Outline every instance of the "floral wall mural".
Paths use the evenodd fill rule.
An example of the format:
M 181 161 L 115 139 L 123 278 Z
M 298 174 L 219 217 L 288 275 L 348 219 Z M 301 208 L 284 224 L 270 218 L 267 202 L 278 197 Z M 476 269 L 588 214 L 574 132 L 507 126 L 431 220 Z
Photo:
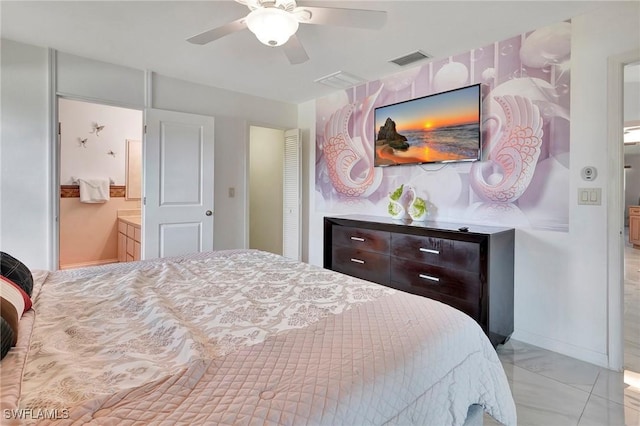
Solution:
M 316 100 L 316 210 L 332 214 L 364 214 L 387 217 L 390 193 L 403 184 L 412 188 L 418 196 L 426 200 L 429 220 L 435 220 L 563 231 L 568 232 L 570 68 L 571 23 L 562 22 L 461 54 L 408 69 L 385 78 Z M 375 127 L 373 120 L 374 108 L 470 85 L 482 83 L 482 159 L 475 162 L 374 167 Z

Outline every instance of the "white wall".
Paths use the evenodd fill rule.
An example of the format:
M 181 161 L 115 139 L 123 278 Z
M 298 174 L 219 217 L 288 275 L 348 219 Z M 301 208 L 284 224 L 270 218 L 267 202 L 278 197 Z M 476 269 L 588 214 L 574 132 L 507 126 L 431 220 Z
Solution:
M 607 115 L 608 58 L 640 47 L 640 33 L 638 27 L 638 18 L 640 14 L 640 2 L 615 2 L 593 13 L 577 17 L 573 21 L 572 57 L 571 162 L 569 255 L 567 261 L 569 276 L 568 295 L 571 299 L 566 309 L 561 301 L 553 303 L 559 312 L 556 316 L 544 317 L 543 313 L 522 320 L 522 328 L 531 332 L 532 342 L 544 342 L 546 346 L 571 354 L 575 346 L 588 361 L 590 350 L 595 362 L 603 365 L 607 352 L 607 243 L 608 239 L 607 216 L 609 177 L 618 174 L 608 168 Z M 602 188 L 602 206 L 577 206 L 577 188 L 590 186 Z M 580 171 L 586 164 L 598 167 L 600 177 L 595 181 L 588 183 L 581 179 Z M 566 326 L 555 327 L 549 323 L 560 320 L 561 316 L 567 316 Z M 555 260 L 548 256 L 541 265 L 547 265 Z M 617 287 L 621 283 L 608 283 Z M 561 292 L 549 296 L 562 296 Z M 533 280 L 523 283 L 530 286 Z M 521 305 L 525 304 L 527 299 L 522 299 Z M 565 340 L 561 339 L 565 335 L 570 336 Z M 545 325 L 535 323 L 545 321 Z
M 152 100 L 150 107 L 212 116 L 216 118 L 215 178 L 215 212 L 214 247 L 218 249 L 246 247 L 246 148 L 248 144 L 248 125 L 253 124 L 277 128 L 294 128 L 297 124 L 297 109 L 295 105 L 182 81 L 154 74 L 150 94 L 145 93 L 145 72 L 63 53 L 58 53 L 55 79 L 61 93 L 68 97 L 134 108 L 143 108 L 148 98 Z M 55 231 L 51 226 L 53 214 L 51 160 L 53 145 L 48 127 L 52 121 L 49 115 L 48 50 L 2 39 L 2 163 L 0 241 L 2 249 L 15 255 L 33 268 L 54 269 L 52 248 Z M 229 186 L 236 187 L 236 197 L 230 199 L 226 193 Z
M 58 118 L 61 124 L 60 151 L 60 184 L 65 185 L 75 184 L 71 178 L 110 178 L 114 181 L 113 185 L 125 185 L 126 145 L 126 140 L 142 140 L 143 119 L 141 111 L 72 100 L 61 98 L 59 102 Z M 94 122 L 105 127 L 97 135 L 93 127 Z M 85 143 L 81 145 L 80 139 L 86 139 Z M 114 152 L 113 156 L 107 153 Z
M 215 137 L 216 141 L 215 157 L 214 206 L 214 249 L 230 249 L 244 247 L 248 244 L 246 222 L 248 218 L 246 206 L 248 190 L 246 186 L 246 160 L 248 147 L 249 135 L 247 122 L 240 118 L 216 117 Z M 232 186 L 235 190 L 235 196 L 230 198 L 227 190 Z
M 295 128 L 297 123 L 297 105 L 252 96 L 218 88 L 211 87 L 154 74 L 153 79 L 153 107 L 157 108 L 219 117 L 232 117 L 241 118 L 255 125 L 266 125 L 264 127 Z
M 143 71 L 68 54 L 61 52 L 56 52 L 56 90 L 58 94 L 72 96 L 80 96 L 85 99 L 91 99 L 98 100 L 102 103 L 114 103 L 121 106 L 127 106 L 140 107 L 144 106 L 145 84 L 145 76 Z
M 0 250 L 7 252 L 20 259 L 30 268 L 47 268 L 51 238 L 50 219 L 52 212 L 52 201 L 49 181 L 51 145 L 49 141 L 48 90 L 48 53 L 47 49 L 1 40 L 1 101 L 0 121 L 1 127 L 0 140 Z
M 318 265 L 322 265 L 322 258 L 318 259 L 311 259 L 311 238 L 318 238 L 319 232 L 319 242 L 323 240 L 322 227 L 322 221 L 318 227 L 318 219 L 315 213 L 315 205 L 313 205 L 311 200 L 315 200 L 315 151 L 316 147 L 315 116 L 315 101 L 309 101 L 298 106 L 298 113 L 299 119 L 298 126 L 301 130 L 301 140 L 302 156 L 301 160 L 302 168 L 302 231 L 302 260 L 306 262 Z M 303 190 L 308 187 L 311 190 Z
M 638 20 L 640 13 L 640 2 L 615 2 L 594 13 L 572 18 L 571 86 L 571 172 L 569 197 L 570 201 L 569 233 L 517 229 L 516 236 L 515 284 L 515 331 L 513 338 L 604 366 L 608 365 L 607 330 L 607 219 L 606 215 L 608 178 L 611 174 L 607 169 L 607 57 L 640 47 Z M 308 258 L 310 263 L 322 266 L 323 212 L 317 211 L 313 195 L 310 201 Z M 602 206 L 577 206 L 577 188 L 590 186 L 602 188 Z M 307 102 L 299 107 L 300 122 L 306 127 L 315 128 L 315 102 Z M 579 170 L 586 165 L 595 165 L 599 171 L 597 181 L 586 182 L 581 179 Z M 315 191 L 315 175 L 313 167 L 306 173 L 309 178 L 307 192 L 311 194 Z M 315 148 L 308 152 L 308 164 L 315 164 Z M 315 146 L 315 140 L 310 140 L 311 146 Z

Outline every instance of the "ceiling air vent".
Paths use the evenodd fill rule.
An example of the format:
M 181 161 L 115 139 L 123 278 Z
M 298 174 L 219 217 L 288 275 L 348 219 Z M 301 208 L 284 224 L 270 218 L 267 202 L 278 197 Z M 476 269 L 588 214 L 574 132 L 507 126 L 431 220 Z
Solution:
M 328 75 L 314 80 L 314 82 L 326 85 L 333 88 L 340 89 L 345 89 L 362 84 L 367 81 L 361 78 L 342 71 L 339 71 Z
M 431 58 L 431 56 L 423 52 L 418 50 L 410 53 L 406 55 L 390 60 L 389 62 L 393 63 L 400 66 L 406 66 L 421 60 Z

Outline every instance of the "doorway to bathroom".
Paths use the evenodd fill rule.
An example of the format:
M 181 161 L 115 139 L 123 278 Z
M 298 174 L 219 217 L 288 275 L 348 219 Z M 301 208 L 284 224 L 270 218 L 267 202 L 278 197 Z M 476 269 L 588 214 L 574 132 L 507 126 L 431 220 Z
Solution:
M 59 234 L 59 269 L 65 269 L 119 262 L 119 258 L 126 260 L 127 245 L 122 246 L 122 223 L 137 225 L 141 232 L 141 187 L 142 167 L 143 111 L 60 97 L 57 104 L 59 153 L 58 166 L 60 192 L 58 222 Z M 134 239 L 136 233 L 133 227 L 132 232 Z

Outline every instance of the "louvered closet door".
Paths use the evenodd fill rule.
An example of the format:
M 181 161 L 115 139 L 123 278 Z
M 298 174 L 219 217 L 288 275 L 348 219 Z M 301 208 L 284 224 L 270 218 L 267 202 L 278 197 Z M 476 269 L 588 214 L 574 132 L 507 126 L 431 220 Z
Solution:
M 283 256 L 301 261 L 301 194 L 301 154 L 300 131 L 299 129 L 285 131 L 284 155 L 283 192 Z

